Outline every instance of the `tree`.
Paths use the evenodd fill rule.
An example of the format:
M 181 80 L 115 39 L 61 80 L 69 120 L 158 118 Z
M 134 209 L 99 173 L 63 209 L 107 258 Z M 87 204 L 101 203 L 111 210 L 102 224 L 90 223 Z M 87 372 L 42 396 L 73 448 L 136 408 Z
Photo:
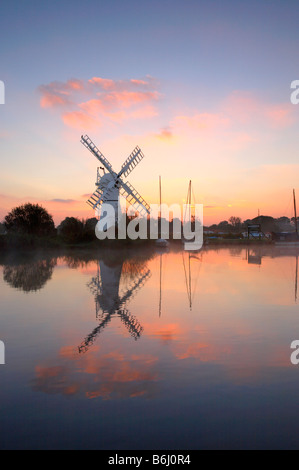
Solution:
M 224 220 L 225 221 L 221 221 L 218 225 L 220 227 L 227 227 L 228 225 L 228 221 Z
M 218 230 L 222 232 L 230 232 L 231 230 L 231 226 L 228 221 L 224 220 L 225 221 L 222 221 L 218 224 L 217 229 Z
M 276 219 L 270 216 L 265 216 L 261 215 L 261 216 L 256 217 L 250 221 L 254 224 L 261 224 L 261 229 L 264 233 L 268 232 L 272 232 L 279 231 L 279 227 L 277 224 Z
M 81 241 L 83 236 L 83 230 L 84 226 L 82 220 L 81 222 L 78 218 L 72 217 L 66 217 L 57 228 L 58 235 L 62 237 L 62 239 L 68 243 L 75 243 Z
M 22 234 L 27 234 L 39 236 L 45 236 L 54 233 L 55 227 L 52 216 L 41 206 L 37 204 L 26 203 L 26 204 L 16 207 L 5 217 L 4 224 L 8 232 L 14 232 Z
M 5 231 L 5 227 L 3 223 L 0 223 L 0 235 L 1 235 L 5 234 L 6 230 Z
M 240 231 L 242 222 L 240 217 L 231 216 L 229 219 L 229 222 L 232 226 L 234 231 Z
M 278 218 L 277 217 L 276 221 L 275 221 L 280 231 L 292 231 L 292 227 L 293 228 L 291 223 L 291 219 L 285 216 L 283 216 Z
M 85 221 L 86 222 L 82 221 L 84 223 L 83 232 L 83 237 L 84 241 L 91 241 L 96 240 L 95 229 L 96 226 L 98 221 L 97 218 L 93 217 L 95 218 L 90 218 Z

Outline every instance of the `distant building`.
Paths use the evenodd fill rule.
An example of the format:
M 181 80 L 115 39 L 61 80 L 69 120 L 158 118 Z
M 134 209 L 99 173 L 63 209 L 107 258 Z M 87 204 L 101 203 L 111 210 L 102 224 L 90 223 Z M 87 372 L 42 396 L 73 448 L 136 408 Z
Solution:
M 272 232 L 272 240 L 275 241 L 284 241 L 288 242 L 297 241 L 299 240 L 298 234 L 295 232 Z

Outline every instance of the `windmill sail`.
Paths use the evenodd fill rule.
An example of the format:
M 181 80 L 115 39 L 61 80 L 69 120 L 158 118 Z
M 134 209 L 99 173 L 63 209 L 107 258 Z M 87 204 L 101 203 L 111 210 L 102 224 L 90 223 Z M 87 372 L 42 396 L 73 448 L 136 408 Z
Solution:
M 109 162 L 100 151 L 92 141 L 86 134 L 85 136 L 81 136 L 81 142 L 92 154 L 96 156 L 96 157 L 104 166 L 110 173 L 114 173 L 111 165 Z
M 138 164 L 144 157 L 144 155 L 141 150 L 137 145 L 136 147 L 127 159 L 123 164 L 119 173 L 118 176 L 119 177 L 123 175 L 127 177 L 131 172 Z
M 150 207 L 149 205 L 129 182 L 124 183 L 122 181 L 120 189 L 120 193 L 123 197 L 127 199 L 128 203 L 132 205 L 140 214 L 140 215 L 145 216 L 150 213 Z
M 143 327 L 142 327 L 137 319 L 126 309 L 122 309 L 117 312 L 121 316 L 121 320 L 124 324 L 128 330 L 131 336 L 136 340 L 140 337 L 142 330 L 143 332 Z
M 137 280 L 133 282 L 133 285 L 131 285 L 120 299 L 119 301 L 121 305 L 125 304 L 129 299 L 133 297 L 138 290 L 143 286 L 146 281 L 151 275 L 151 273 L 149 269 L 145 270 L 147 271 L 142 271 L 138 274 L 137 279 Z
M 85 353 L 94 342 L 97 336 L 100 332 L 111 320 L 111 316 L 109 313 L 103 320 L 85 339 L 78 348 L 79 353 Z
M 104 191 L 100 188 L 98 188 L 90 197 L 87 201 L 88 204 L 94 209 L 98 206 L 103 204 L 105 202 L 110 200 L 110 199 L 113 195 L 113 189 L 107 189 Z
M 144 157 L 144 155 L 139 147 L 137 146 L 123 164 L 118 174 L 112 170 L 112 166 L 88 136 L 86 135 L 81 137 L 81 142 L 102 164 L 108 172 L 101 177 L 97 176 L 97 189 L 88 200 L 87 203 L 94 209 L 106 201 L 114 207 L 116 214 L 118 210 L 119 193 L 136 209 L 143 218 L 150 213 L 150 206 L 129 182 L 124 182 L 121 177 L 122 175 L 127 176 L 138 164 Z
M 94 209 L 100 204 L 102 204 L 103 200 L 103 192 L 99 187 L 90 197 L 87 201 L 87 205 L 88 204 Z

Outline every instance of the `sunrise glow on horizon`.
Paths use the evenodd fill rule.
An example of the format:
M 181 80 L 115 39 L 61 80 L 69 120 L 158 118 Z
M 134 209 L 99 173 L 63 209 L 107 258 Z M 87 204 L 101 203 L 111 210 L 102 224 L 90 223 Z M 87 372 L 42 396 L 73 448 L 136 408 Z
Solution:
M 94 212 L 85 202 L 95 189 L 97 161 L 80 143 L 81 134 L 88 134 L 117 172 L 137 144 L 146 156 L 128 178 L 149 204 L 159 203 L 159 174 L 162 178 L 162 200 L 168 204 L 186 202 L 188 183 L 191 178 L 196 202 L 204 204 L 204 224 L 209 225 L 237 216 L 246 219 L 261 215 L 292 217 L 292 189 L 299 191 L 298 133 L 299 123 L 299 105 L 291 104 L 291 82 L 299 78 L 297 58 L 299 4 L 293 1 L 287 9 L 281 1 L 274 1 L 269 5 L 258 1 L 246 2 L 156 1 L 146 3 L 133 1 L 89 2 L 85 8 L 77 1 L 37 5 L 33 2 L 20 3 L 15 0 L 4 3 L 0 24 L 2 51 L 0 78 L 5 84 L 5 104 L 0 106 L 0 139 L 1 157 L 0 222 L 14 206 L 28 202 L 41 204 L 53 215 L 56 225 L 67 216 L 83 218 L 94 217 Z

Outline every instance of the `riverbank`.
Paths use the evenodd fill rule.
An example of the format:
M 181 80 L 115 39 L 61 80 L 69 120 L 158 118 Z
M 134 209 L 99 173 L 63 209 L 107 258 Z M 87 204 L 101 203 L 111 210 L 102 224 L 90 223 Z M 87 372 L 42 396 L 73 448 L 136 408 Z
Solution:
M 68 249 L 83 249 L 92 250 L 101 248 L 118 249 L 122 249 L 151 247 L 155 247 L 155 240 L 147 239 L 146 240 L 140 239 L 134 240 L 128 239 L 120 239 L 110 240 L 112 239 L 99 240 L 96 238 L 90 241 L 85 241 L 74 243 L 70 243 L 57 236 L 39 237 L 31 235 L 7 234 L 0 236 L 0 251 L 13 250 L 23 251 L 41 249 L 51 250 Z M 246 246 L 251 245 L 272 245 L 275 243 L 270 239 L 260 239 L 222 238 L 204 238 L 203 246 L 220 246 L 237 245 Z M 182 240 L 169 240 L 171 246 L 182 246 Z

